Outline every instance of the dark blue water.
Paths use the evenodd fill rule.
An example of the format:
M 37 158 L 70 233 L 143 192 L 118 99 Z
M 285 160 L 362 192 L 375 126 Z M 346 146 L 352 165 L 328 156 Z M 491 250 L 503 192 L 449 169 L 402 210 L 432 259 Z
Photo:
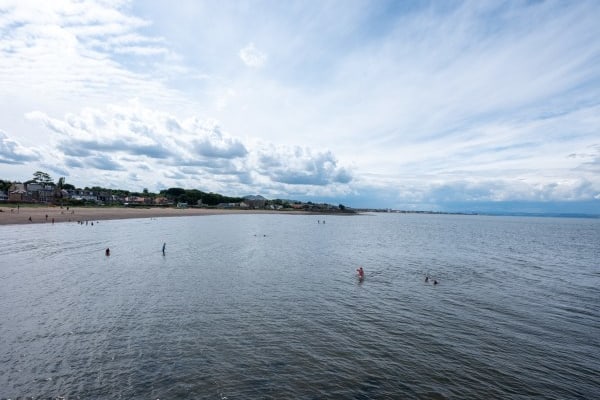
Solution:
M 432 215 L 381 214 L 369 216 L 234 215 L 107 221 L 90 226 L 74 224 L 0 226 L 0 398 L 35 397 L 155 399 L 341 398 L 356 399 L 400 398 L 431 399 L 495 398 L 594 399 L 600 392 L 600 220 Z M 354 272 L 363 265 L 367 278 L 360 284 Z M 437 286 L 423 281 L 426 274 L 440 282 Z M 103 255 L 106 247 L 111 248 L 111 257 Z M 165 257 L 161 251 L 163 242 L 167 243 Z

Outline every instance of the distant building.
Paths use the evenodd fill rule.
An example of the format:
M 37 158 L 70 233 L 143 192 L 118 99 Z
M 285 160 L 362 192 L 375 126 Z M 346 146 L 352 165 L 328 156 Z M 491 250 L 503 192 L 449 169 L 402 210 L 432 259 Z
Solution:
M 8 197 L 9 195 L 9 201 L 12 202 L 26 202 L 31 201 L 31 199 L 28 195 L 27 191 L 23 190 L 14 190 L 9 192 Z
M 260 195 L 250 195 L 244 197 L 244 203 L 250 208 L 258 209 L 260 208 L 264 208 L 266 203 L 267 199 Z
M 30 195 L 26 189 L 26 183 L 12 183 L 9 189 L 8 193 L 8 197 L 10 202 L 31 202 L 33 201 Z
M 98 200 L 96 195 L 92 191 L 80 190 L 76 190 L 74 194 L 71 195 L 71 198 L 75 200 L 82 201 L 86 201 L 95 202 Z
M 129 196 L 125 198 L 125 202 L 129 204 L 130 205 L 143 205 L 147 203 L 147 202 L 146 198 L 139 196 Z
M 159 196 L 154 198 L 154 204 L 157 205 L 167 205 L 172 204 L 170 200 L 166 197 L 162 196 Z
M 215 207 L 223 209 L 235 208 L 240 206 L 240 203 L 235 203 L 231 202 L 229 203 L 220 203 Z
M 33 192 L 37 192 L 44 189 L 45 186 L 43 184 L 35 182 L 31 182 L 33 183 L 28 183 L 25 185 L 25 189 L 29 192 L 31 193 Z
M 26 189 L 26 187 L 24 183 L 12 183 L 9 189 L 9 192 L 16 191 L 25 191 Z
M 97 201 L 104 204 L 111 204 L 115 202 L 116 200 L 116 196 L 112 195 L 113 194 L 109 191 L 102 191 L 97 193 Z

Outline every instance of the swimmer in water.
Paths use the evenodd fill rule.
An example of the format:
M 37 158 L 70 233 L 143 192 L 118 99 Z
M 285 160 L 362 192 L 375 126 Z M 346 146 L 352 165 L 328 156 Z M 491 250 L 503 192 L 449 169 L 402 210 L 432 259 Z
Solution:
M 425 278 L 425 282 L 429 282 L 429 278 L 427 275 Z

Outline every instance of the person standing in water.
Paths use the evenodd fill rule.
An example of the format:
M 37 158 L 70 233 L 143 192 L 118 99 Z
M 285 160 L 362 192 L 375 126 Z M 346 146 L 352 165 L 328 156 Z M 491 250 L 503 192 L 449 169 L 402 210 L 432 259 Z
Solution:
M 166 245 L 166 243 L 163 243 L 162 250 L 163 255 L 165 255 Z
M 362 266 L 357 269 L 358 274 L 358 278 L 362 280 L 363 278 L 364 280 L 364 272 Z
M 110 256 L 110 249 L 108 248 L 106 248 L 105 253 L 106 256 Z

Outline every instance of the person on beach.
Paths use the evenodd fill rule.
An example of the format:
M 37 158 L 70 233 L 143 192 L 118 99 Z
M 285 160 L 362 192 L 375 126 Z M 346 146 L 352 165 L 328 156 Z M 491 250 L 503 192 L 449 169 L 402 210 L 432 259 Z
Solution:
M 357 269 L 359 279 L 364 279 L 364 272 L 362 266 Z

